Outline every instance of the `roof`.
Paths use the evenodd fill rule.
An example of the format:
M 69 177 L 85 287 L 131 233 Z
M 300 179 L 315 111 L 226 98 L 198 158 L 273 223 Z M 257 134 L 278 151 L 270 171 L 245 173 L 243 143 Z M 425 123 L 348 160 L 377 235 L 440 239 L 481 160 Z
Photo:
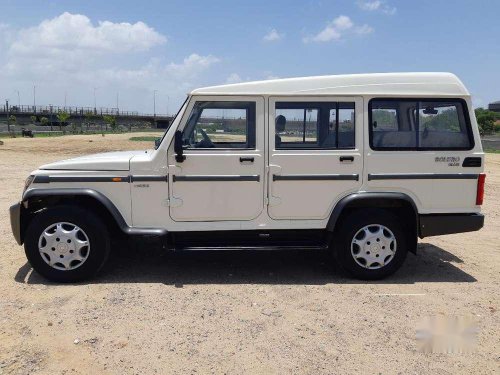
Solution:
M 378 95 L 382 96 L 405 95 L 410 96 L 414 95 L 453 96 L 468 96 L 469 93 L 458 77 L 450 73 L 378 73 L 372 74 L 335 75 L 291 78 L 248 82 L 200 88 L 192 91 L 192 95 L 288 95 L 292 94 L 313 95 Z
M 500 101 L 494 101 L 496 102 L 489 103 L 489 105 L 500 105 Z

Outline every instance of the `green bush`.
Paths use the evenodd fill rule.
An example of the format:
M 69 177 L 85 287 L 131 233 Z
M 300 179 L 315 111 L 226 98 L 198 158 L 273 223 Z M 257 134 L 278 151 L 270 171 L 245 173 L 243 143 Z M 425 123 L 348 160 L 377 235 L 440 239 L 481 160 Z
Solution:
M 494 130 L 496 133 L 500 133 L 500 121 L 497 121 L 494 125 Z
M 496 113 L 491 111 L 486 110 L 482 108 L 475 109 L 475 113 L 481 135 L 491 134 L 495 131 L 495 127 Z

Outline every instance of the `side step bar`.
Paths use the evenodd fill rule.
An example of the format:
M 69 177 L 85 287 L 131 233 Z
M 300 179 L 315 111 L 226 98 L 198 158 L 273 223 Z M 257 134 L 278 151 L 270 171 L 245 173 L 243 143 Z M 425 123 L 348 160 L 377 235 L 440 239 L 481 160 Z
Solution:
M 179 251 L 243 251 L 272 251 L 295 250 L 327 250 L 329 246 L 325 245 L 313 245 L 315 246 L 307 245 L 303 246 L 225 246 L 227 247 L 219 246 L 194 246 L 176 247 L 172 250 Z

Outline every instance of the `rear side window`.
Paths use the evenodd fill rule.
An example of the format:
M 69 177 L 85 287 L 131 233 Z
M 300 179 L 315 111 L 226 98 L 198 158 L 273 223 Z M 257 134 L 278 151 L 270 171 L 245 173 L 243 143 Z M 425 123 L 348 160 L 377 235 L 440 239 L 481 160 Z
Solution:
M 369 102 L 370 142 L 371 148 L 375 150 L 469 150 L 474 145 L 469 118 L 465 102 L 461 100 L 452 99 L 448 100 L 436 99 L 415 100 L 411 99 L 374 99 Z
M 355 137 L 355 121 L 354 117 L 355 109 L 354 103 L 344 102 L 277 102 L 275 109 L 275 145 L 276 149 L 351 149 L 355 147 L 354 141 Z

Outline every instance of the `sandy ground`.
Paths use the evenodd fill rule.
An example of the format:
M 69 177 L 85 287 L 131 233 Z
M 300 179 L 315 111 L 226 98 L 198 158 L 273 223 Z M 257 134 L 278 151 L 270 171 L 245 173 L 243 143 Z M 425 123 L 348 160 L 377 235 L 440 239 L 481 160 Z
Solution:
M 45 139 L 5 139 L 0 149 L 0 180 L 3 191 L 0 197 L 0 322 L 0 374 L 131 374 L 176 373 L 339 374 L 345 373 L 420 374 L 491 374 L 500 370 L 499 320 L 500 272 L 500 155 L 487 155 L 486 226 L 480 232 L 439 237 L 420 241 L 417 256 L 410 254 L 399 273 L 384 281 L 364 283 L 341 277 L 323 253 L 215 253 L 167 254 L 146 244 L 137 250 L 117 249 L 105 270 L 92 282 L 75 285 L 57 285 L 46 281 L 30 269 L 23 252 L 11 236 L 7 208 L 20 197 L 24 178 L 40 164 L 79 154 L 109 150 L 150 148 L 151 142 L 130 142 L 127 135 L 95 135 Z M 416 327 L 428 316 L 473 317 L 479 330 L 476 349 L 473 353 L 422 353 L 416 340 Z

